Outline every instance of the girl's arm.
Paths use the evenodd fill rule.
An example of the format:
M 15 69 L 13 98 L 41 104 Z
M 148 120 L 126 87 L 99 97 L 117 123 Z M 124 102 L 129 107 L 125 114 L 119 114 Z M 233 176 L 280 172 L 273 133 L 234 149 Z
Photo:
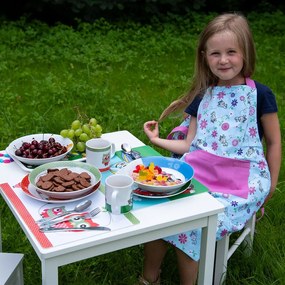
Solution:
M 188 152 L 192 141 L 194 139 L 196 132 L 197 120 L 196 118 L 192 116 L 190 122 L 186 139 L 184 140 L 173 140 L 163 139 L 159 137 L 159 126 L 157 121 L 149 121 L 144 124 L 144 131 L 152 143 L 157 146 L 172 152 L 183 155 L 184 153 Z
M 266 202 L 271 198 L 276 187 L 278 180 L 279 173 L 281 164 L 281 138 L 280 127 L 278 118 L 277 113 L 267 113 L 269 114 L 264 114 L 261 118 L 262 125 L 264 130 L 264 135 L 266 147 L 266 159 L 268 164 L 271 177 L 271 183 L 270 192 L 268 196 L 265 201 Z

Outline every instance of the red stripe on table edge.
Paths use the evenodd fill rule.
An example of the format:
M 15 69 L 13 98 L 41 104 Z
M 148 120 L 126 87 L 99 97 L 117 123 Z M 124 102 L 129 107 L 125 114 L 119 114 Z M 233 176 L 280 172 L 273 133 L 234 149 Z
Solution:
M 45 234 L 39 231 L 39 227 L 35 222 L 33 218 L 27 210 L 23 203 L 22 202 L 15 193 L 8 183 L 3 183 L 5 184 L 0 184 L 0 187 L 5 194 L 10 200 L 20 215 L 36 238 L 43 248 L 48 248 L 53 246 L 52 244 Z

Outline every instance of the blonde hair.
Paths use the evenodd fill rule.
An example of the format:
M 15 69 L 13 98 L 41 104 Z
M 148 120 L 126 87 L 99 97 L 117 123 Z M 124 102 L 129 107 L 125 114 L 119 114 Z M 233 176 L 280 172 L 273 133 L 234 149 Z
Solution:
M 159 119 L 161 121 L 173 112 L 184 108 L 191 103 L 196 96 L 203 94 L 208 87 L 216 85 L 218 83 L 218 79 L 209 69 L 205 56 L 207 41 L 214 35 L 221 32 L 228 31 L 232 32 L 236 37 L 239 46 L 243 54 L 244 61 L 242 70 L 241 72 L 244 77 L 249 77 L 253 75 L 255 66 L 256 55 L 253 37 L 246 18 L 242 15 L 237 13 L 227 13 L 218 16 L 211 21 L 207 25 L 200 35 L 196 52 L 195 68 L 191 87 L 188 93 L 171 103 L 162 113 Z

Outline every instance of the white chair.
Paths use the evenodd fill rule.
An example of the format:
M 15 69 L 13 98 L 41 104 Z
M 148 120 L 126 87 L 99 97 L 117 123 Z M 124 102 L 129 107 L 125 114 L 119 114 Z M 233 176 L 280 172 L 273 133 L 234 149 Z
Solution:
M 217 241 L 216 246 L 215 266 L 214 273 L 214 285 L 220 285 L 225 284 L 226 277 L 227 263 L 230 258 L 239 246 L 244 242 L 246 246 L 245 245 L 244 254 L 250 257 L 252 250 L 255 228 L 256 217 L 255 213 L 252 218 L 248 222 L 230 248 L 229 249 L 230 238 L 230 234 L 225 236 L 222 240 Z
M 0 252 L 0 285 L 24 285 L 23 274 L 23 259 L 24 255 L 23 254 L 11 253 L 6 253 Z

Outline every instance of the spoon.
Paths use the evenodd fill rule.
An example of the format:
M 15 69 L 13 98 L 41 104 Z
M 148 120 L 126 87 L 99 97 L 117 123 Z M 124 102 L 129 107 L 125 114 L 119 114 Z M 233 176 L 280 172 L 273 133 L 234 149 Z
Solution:
M 35 221 L 39 224 L 45 224 L 52 220 L 54 220 L 60 217 L 76 212 L 81 212 L 88 208 L 92 203 L 92 201 L 90 200 L 86 200 L 76 205 L 73 209 L 66 211 L 61 214 L 57 215 L 53 217 L 47 218 L 43 218 L 39 220 Z
M 123 143 L 121 146 L 121 148 L 125 154 L 126 154 L 130 155 L 132 159 L 136 159 L 141 158 L 141 156 L 139 152 L 135 151 L 132 150 L 131 146 L 127 143 Z

